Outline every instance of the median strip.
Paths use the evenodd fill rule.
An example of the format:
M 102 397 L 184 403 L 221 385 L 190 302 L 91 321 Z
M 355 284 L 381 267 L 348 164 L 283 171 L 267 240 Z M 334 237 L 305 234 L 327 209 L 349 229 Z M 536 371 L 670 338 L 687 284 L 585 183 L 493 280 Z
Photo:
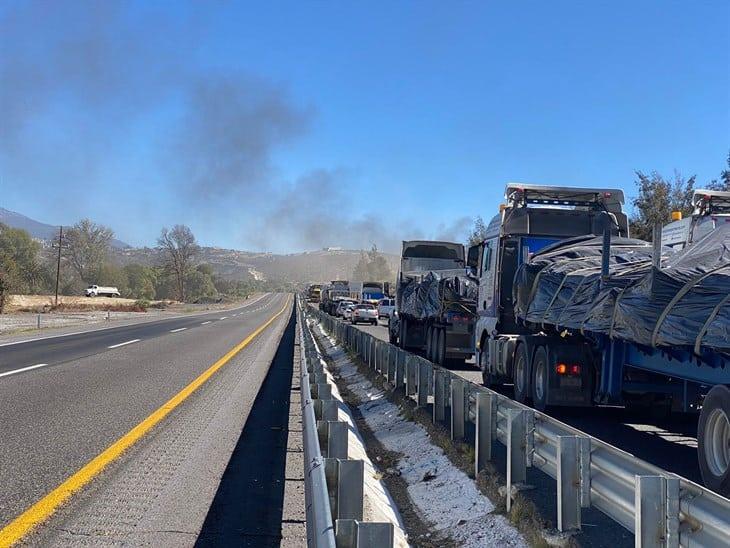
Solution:
M 108 346 L 107 348 L 109 349 L 113 349 L 127 345 L 135 343 L 140 341 L 140 339 L 135 339 L 131 340 L 120 343 L 113 345 Z
M 11 546 L 19 541 L 37 526 L 52 516 L 59 507 L 90 482 L 110 464 L 116 460 L 206 382 L 214 374 L 246 347 L 262 332 L 287 310 L 291 301 L 287 298 L 286 302 L 280 311 L 275 314 L 230 350 L 198 377 L 154 412 L 58 486 L 33 505 L 0 531 L 0 547 Z
M 183 328 L 179 328 L 171 330 L 170 329 L 170 333 L 175 333 L 183 331 L 187 329 L 186 327 L 181 327 Z
M 49 364 L 43 363 L 34 365 L 2 373 L 0 373 L 0 377 L 10 376 L 11 375 L 35 369 L 46 366 Z

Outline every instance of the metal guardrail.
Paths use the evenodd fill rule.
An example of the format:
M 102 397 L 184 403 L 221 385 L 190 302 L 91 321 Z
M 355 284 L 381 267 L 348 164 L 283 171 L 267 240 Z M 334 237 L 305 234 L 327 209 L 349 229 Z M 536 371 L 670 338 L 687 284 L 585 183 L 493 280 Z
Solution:
M 493 441 L 499 441 L 507 450 L 506 482 L 507 508 L 512 504 L 512 487 L 525 482 L 527 468 L 535 467 L 557 481 L 557 524 L 560 531 L 581 529 L 581 508 L 594 507 L 635 534 L 636 547 L 707 547 L 730 546 L 730 500 L 686 479 L 666 471 L 553 418 L 482 386 L 468 381 L 439 366 L 309 307 L 307 313 L 319 320 L 323 327 L 347 348 L 357 353 L 368 366 L 387 378 L 397 388 L 401 388 L 422 407 L 432 402 L 433 422 L 449 422 L 452 440 L 464 440 L 466 423 L 475 424 L 475 473 L 479 473 L 491 459 Z
M 333 399 L 331 388 L 318 357 L 312 336 L 307 327 L 300 301 L 298 311 L 300 358 L 300 376 L 305 474 L 305 488 L 307 543 L 310 548 L 382 548 L 392 547 L 394 542 L 394 528 L 392 523 L 369 522 L 363 521 L 364 491 L 364 463 L 360 460 L 348 459 L 348 424 L 338 420 L 338 400 Z

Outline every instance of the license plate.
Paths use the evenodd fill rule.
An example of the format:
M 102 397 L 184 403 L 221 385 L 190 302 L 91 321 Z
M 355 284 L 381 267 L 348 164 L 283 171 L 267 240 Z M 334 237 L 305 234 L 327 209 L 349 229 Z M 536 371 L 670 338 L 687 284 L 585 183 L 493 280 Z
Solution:
M 580 377 L 562 377 L 560 380 L 560 387 L 581 387 L 582 383 Z

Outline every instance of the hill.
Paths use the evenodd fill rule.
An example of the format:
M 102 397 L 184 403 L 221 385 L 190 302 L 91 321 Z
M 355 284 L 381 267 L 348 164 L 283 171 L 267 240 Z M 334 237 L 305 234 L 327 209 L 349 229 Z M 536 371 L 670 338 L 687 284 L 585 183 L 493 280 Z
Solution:
M 216 274 L 227 279 L 236 280 L 256 279 L 263 280 L 277 280 L 301 283 L 317 283 L 337 279 L 349 279 L 360 256 L 360 251 L 353 250 L 330 249 L 288 254 L 258 253 L 211 247 L 201 247 L 197 262 L 210 264 Z M 151 248 L 129 248 L 122 250 L 117 250 L 114 254 L 120 264 L 137 263 L 152 265 L 162 263 L 158 250 Z M 398 255 L 383 253 L 395 277 L 398 267 Z
M 41 240 L 52 240 L 58 238 L 58 226 L 44 223 L 37 221 L 19 213 L 0 207 L 0 222 L 10 227 L 25 230 L 34 238 Z M 111 243 L 112 246 L 119 249 L 130 247 L 128 244 L 117 239 L 113 239 Z M 64 225 L 64 229 L 69 228 Z

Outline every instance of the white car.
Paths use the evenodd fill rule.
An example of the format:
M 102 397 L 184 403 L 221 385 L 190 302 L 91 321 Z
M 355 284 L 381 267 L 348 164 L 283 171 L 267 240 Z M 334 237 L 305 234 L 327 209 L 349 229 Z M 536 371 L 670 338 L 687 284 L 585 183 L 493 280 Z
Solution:
M 389 298 L 383 298 L 378 303 L 378 318 L 389 318 L 391 313 L 391 312 L 395 310 L 395 299 Z
M 343 313 L 343 318 L 345 321 L 353 319 L 352 318 L 353 312 L 355 308 L 355 305 L 351 305 L 346 307 Z
M 85 291 L 85 295 L 88 297 L 104 296 L 111 297 L 120 297 L 120 291 L 115 287 L 109 287 L 94 285 L 89 285 Z
M 338 317 L 343 317 L 345 309 L 349 306 L 352 306 L 356 304 L 354 301 L 348 300 L 340 300 L 335 311 L 335 316 Z
M 367 322 L 377 326 L 378 320 L 378 313 L 376 307 L 371 304 L 359 304 L 354 307 L 351 318 L 352 325 L 361 322 Z

